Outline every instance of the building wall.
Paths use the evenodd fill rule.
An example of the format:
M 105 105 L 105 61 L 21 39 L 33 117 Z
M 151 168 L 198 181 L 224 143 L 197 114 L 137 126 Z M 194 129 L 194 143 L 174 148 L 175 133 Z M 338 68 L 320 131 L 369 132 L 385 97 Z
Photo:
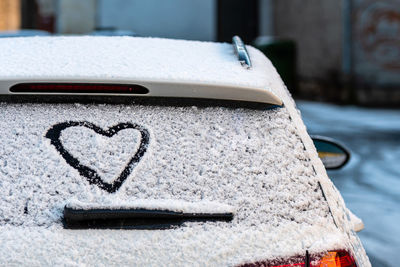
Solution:
M 356 76 L 357 82 L 369 87 L 378 86 L 396 86 L 399 90 L 400 84 L 400 0 L 354 0 L 352 16 L 353 43 L 354 73 Z
M 130 30 L 140 35 L 145 36 L 162 37 L 201 40 L 211 41 L 216 39 L 216 0 L 193 0 L 189 1 L 185 0 L 148 0 L 144 1 L 138 0 L 98 0 L 98 19 L 97 26 L 104 27 L 114 27 L 121 30 Z
M 372 105 L 400 105 L 400 0 L 275 0 L 274 5 L 274 35 L 290 38 L 297 42 L 298 50 L 298 70 L 300 85 L 300 94 L 306 97 L 312 96 L 316 99 L 327 99 L 333 101 L 342 101 Z
M 0 30 L 18 30 L 20 27 L 20 1 L 18 0 L 0 0 Z
M 96 0 L 58 0 L 56 5 L 57 13 L 57 23 L 56 27 L 58 33 L 65 34 L 83 34 L 91 32 L 95 29 L 96 25 L 96 16 L 97 6 Z M 41 12 L 45 12 L 45 1 L 41 1 L 43 4 L 39 7 L 43 7 Z
M 298 56 L 298 73 L 300 77 L 325 79 L 334 73 L 341 72 L 342 66 L 343 41 L 342 10 L 342 1 L 338 0 L 281 0 L 273 2 L 274 7 L 274 20 L 273 22 L 275 35 L 292 39 L 297 42 Z
M 273 23 L 273 0 L 259 0 L 259 35 L 265 36 L 266 35 L 272 35 L 274 34 Z

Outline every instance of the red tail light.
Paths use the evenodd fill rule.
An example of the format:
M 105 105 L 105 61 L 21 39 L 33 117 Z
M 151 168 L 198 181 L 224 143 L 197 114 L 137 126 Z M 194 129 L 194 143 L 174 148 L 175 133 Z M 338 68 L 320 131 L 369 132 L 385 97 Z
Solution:
M 322 258 L 316 259 L 311 258 L 310 260 L 311 262 L 310 267 L 357 267 L 354 259 L 348 252 L 344 251 L 332 251 L 325 254 Z M 291 263 L 278 263 L 278 264 L 266 261 L 267 262 L 261 262 L 251 263 L 240 265 L 240 267 L 307 267 L 305 261 L 305 260 L 297 262 Z M 294 262 L 292 260 L 287 262 Z
M 14 85 L 10 88 L 10 92 L 17 93 L 50 93 L 85 94 L 146 94 L 150 91 L 143 86 L 137 85 L 111 84 L 101 84 L 79 83 L 22 83 Z

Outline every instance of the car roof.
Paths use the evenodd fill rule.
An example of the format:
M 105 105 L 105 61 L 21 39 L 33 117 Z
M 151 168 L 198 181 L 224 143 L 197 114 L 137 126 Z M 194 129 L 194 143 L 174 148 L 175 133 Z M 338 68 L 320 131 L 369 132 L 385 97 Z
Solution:
M 3 134 L 0 146 L 7 165 L 0 173 L 6 193 L 0 199 L 4 202 L 2 217 L 18 219 L 14 226 L 1 225 L 0 238 L 6 251 L 0 260 L 10 257 L 17 262 L 27 258 L 52 263 L 79 258 L 82 263 L 96 262 L 125 263 L 135 261 L 140 264 L 172 261 L 180 265 L 190 262 L 214 263 L 218 265 L 236 265 L 242 262 L 289 256 L 303 253 L 307 249 L 312 253 L 335 248 L 347 248 L 347 238 L 342 231 L 342 225 L 346 226 L 345 209 L 342 199 L 327 176 L 293 101 L 271 63 L 258 51 L 249 47 L 254 69 L 260 67 L 258 74 L 249 74 L 236 60 L 231 49 L 232 63 L 237 65 L 237 73 L 244 73 L 244 80 L 232 76 L 227 70 L 221 69 L 222 74 L 227 73 L 233 80 L 213 74 L 214 80 L 244 86 L 259 85 L 269 89 L 285 103 L 281 108 L 258 110 L 217 107 L 198 108 L 194 106 L 179 107 L 143 105 L 20 104 L 0 103 Z M 141 179 L 138 185 L 130 182 L 139 180 L 130 178 L 121 192 L 132 192 L 132 196 L 144 199 L 155 197 L 159 200 L 177 198 L 187 201 L 211 200 L 243 208 L 237 212 L 237 219 L 241 215 L 245 224 L 224 227 L 220 224 L 195 224 L 177 229 L 161 231 L 70 231 L 62 229 L 60 218 L 64 202 L 37 192 L 45 191 L 57 195 L 57 188 L 63 189 L 62 194 L 74 194 L 84 186 L 88 189 L 81 194 L 91 200 L 98 198 L 102 204 L 105 191 L 86 183 L 82 177 L 64 161 L 46 134 L 51 128 L 68 121 L 88 121 L 104 129 L 129 121 L 148 127 L 151 139 L 146 161 L 142 161 L 133 175 Z M 92 77 L 108 74 L 107 79 L 113 80 L 115 75 L 126 75 L 135 73 L 122 63 L 119 72 L 114 70 L 123 62 L 124 56 L 118 55 L 119 61 L 103 70 L 94 59 L 103 55 L 112 61 L 106 48 L 113 43 L 113 51 L 121 51 L 127 45 L 122 37 L 123 46 L 107 41 L 105 47 L 99 38 L 95 43 L 102 47 L 93 53 L 70 37 L 67 46 L 81 52 L 81 58 L 74 56 L 74 61 L 68 61 L 65 52 L 59 59 L 56 52 L 49 53 L 57 58 L 40 58 L 39 71 L 33 66 L 24 66 L 24 55 L 12 56 L 2 55 L 13 71 L 0 69 L 2 80 L 35 79 L 44 73 L 44 77 L 64 71 L 64 78 L 79 75 L 84 80 L 87 74 L 79 72 L 93 67 Z M 160 76 L 169 74 L 195 81 L 195 69 L 175 73 L 150 74 L 158 66 L 154 64 L 144 73 Z M 6 46 L 8 52 L 29 51 L 29 41 L 19 41 L 17 49 L 13 50 L 10 43 Z M 87 150 L 73 144 L 83 139 L 79 135 L 90 134 L 90 129 L 79 130 L 71 144 L 78 152 Z M 25 215 L 23 207 L 31 208 L 26 200 L 32 193 L 32 203 L 40 207 Z M 198 43 L 218 50 L 228 48 L 228 44 Z M 34 44 L 35 51 L 45 56 L 43 49 L 52 49 L 51 45 L 42 46 Z M 195 42 L 171 41 L 181 43 L 187 54 Z M 209 197 L 200 195 L 206 186 L 203 182 L 209 182 Z M 270 216 L 274 213 L 278 215 L 263 223 L 259 223 L 258 218 Z M 167 40 L 162 39 L 151 50 L 156 51 Z M 90 64 L 84 62 L 85 52 L 92 55 Z M 207 171 L 213 179 L 198 178 Z M 278 201 L 290 209 L 282 209 L 273 203 Z M 252 202 L 261 208 L 260 212 L 253 212 Z M 35 57 L 30 51 L 26 57 L 32 62 Z M 159 68 L 174 65 L 167 60 Z M 44 178 L 49 183 L 46 187 L 39 182 Z M 173 180 L 161 179 L 169 173 Z M 298 217 L 292 219 L 293 209 L 297 211 Z M 210 67 L 214 71 L 219 71 L 207 63 L 202 68 Z M 256 176 L 263 177 L 265 184 L 260 180 L 252 179 Z M 228 194 L 231 202 L 220 199 Z M 196 177 L 192 168 L 200 168 Z M 239 173 L 242 179 L 237 179 L 232 173 Z M 257 190 L 263 198 L 258 198 L 253 189 Z M 53 60 L 58 63 L 50 63 L 45 69 L 45 63 Z M 116 192 L 117 201 L 124 196 Z M 176 165 L 169 164 L 173 158 Z M 156 185 L 163 185 L 158 191 Z M 244 191 L 249 192 L 244 199 Z M 36 192 L 28 191 L 35 187 Z
M 261 52 L 252 47 L 248 47 L 252 65 L 250 69 L 244 68 L 240 63 L 231 44 L 152 38 L 130 37 L 100 37 L 87 36 L 83 37 L 45 37 L 5 38 L 0 40 L 0 55 L 2 59 L 0 71 L 0 94 L 10 94 L 9 88 L 18 83 L 52 82 L 59 83 L 89 83 L 137 84 L 147 88 L 150 92 L 145 96 L 154 96 L 208 98 L 247 101 L 282 105 L 282 101 L 277 95 L 278 88 L 271 86 L 274 75 L 265 71 L 269 61 Z

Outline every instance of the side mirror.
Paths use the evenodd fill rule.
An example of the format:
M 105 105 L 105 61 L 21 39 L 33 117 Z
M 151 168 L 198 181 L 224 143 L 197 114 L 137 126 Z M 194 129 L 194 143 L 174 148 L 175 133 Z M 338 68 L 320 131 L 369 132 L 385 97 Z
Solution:
M 321 136 L 317 136 L 313 135 L 315 136 L 311 136 L 319 156 L 327 170 L 338 169 L 342 168 L 348 162 L 350 158 L 350 154 L 349 150 L 335 140 L 327 137 Z

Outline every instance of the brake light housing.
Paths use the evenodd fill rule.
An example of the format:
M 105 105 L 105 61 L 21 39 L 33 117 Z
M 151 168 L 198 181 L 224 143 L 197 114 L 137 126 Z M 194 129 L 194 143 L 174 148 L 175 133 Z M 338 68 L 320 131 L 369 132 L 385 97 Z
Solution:
M 109 84 L 87 83 L 20 83 L 14 85 L 10 87 L 9 91 L 12 93 L 37 94 L 82 94 L 115 95 L 124 94 L 129 95 L 141 95 L 149 93 L 149 90 L 145 87 L 140 85 L 134 84 Z

